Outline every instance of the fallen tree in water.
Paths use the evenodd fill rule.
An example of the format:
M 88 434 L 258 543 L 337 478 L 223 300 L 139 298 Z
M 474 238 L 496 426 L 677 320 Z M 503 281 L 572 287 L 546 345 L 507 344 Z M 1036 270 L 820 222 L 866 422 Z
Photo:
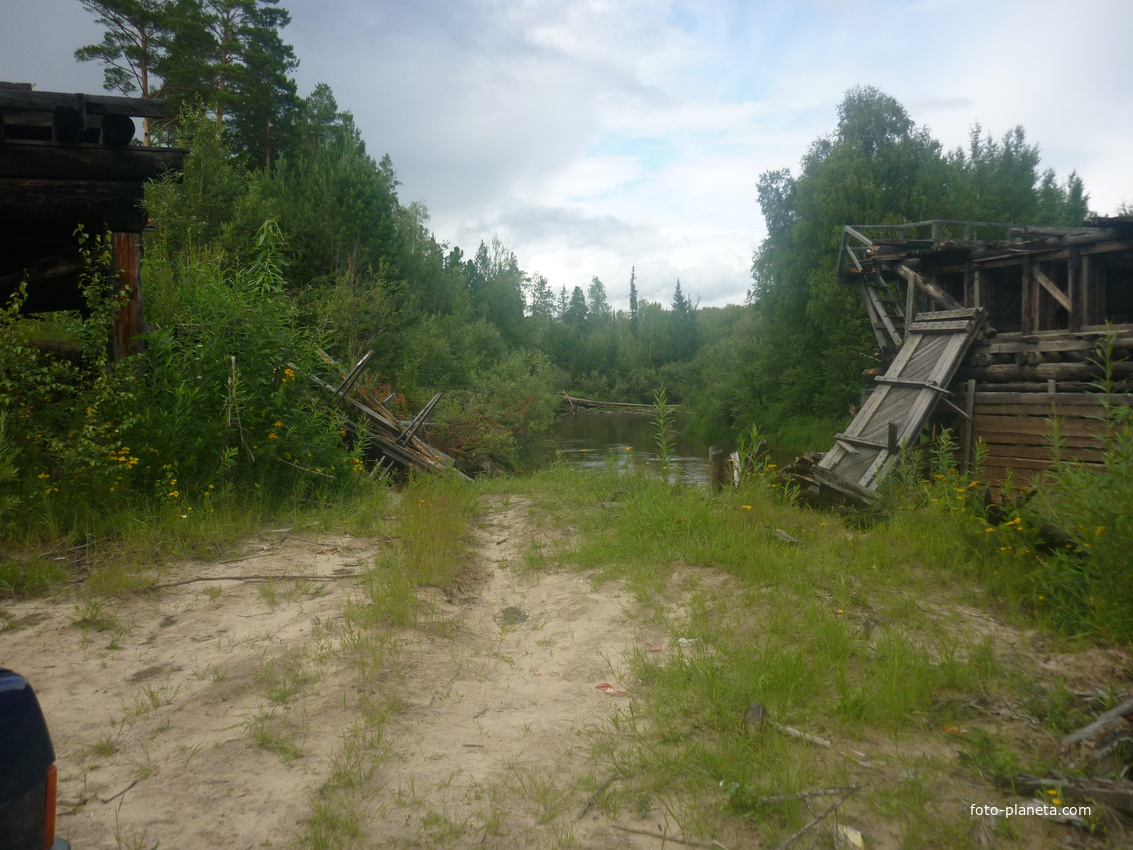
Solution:
M 651 411 L 655 408 L 653 404 L 614 402 L 586 399 L 572 396 L 564 392 L 561 397 L 568 405 L 573 413 L 580 409 L 590 409 L 632 412 L 639 411 Z M 680 404 L 669 404 L 668 407 L 679 408 Z

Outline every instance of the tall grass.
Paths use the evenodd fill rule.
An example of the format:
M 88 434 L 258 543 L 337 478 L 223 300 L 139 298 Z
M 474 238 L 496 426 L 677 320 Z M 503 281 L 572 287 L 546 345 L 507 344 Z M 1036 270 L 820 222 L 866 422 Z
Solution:
M 462 570 L 469 568 L 469 522 L 474 513 L 474 499 L 468 487 L 454 477 L 422 477 L 414 477 L 396 498 L 389 526 L 397 532 L 393 547 L 378 556 L 374 566 L 365 572 L 364 585 L 370 607 L 368 612 L 374 619 L 387 621 L 397 626 L 408 626 L 416 623 L 419 610 L 417 588 L 424 586 L 448 588 L 456 581 Z
M 1095 385 L 1103 401 L 1099 424 L 1104 434 L 1104 449 L 1100 466 L 1074 463 L 1064 459 L 1057 421 L 1053 423 L 1056 461 L 1052 470 L 1037 483 L 1039 499 L 1022 513 L 1026 522 L 1054 522 L 1068 533 L 1072 540 L 1051 551 L 1036 551 L 1033 578 L 1043 613 L 1057 628 L 1074 633 L 1092 633 L 1110 641 L 1133 642 L 1133 408 L 1114 402 L 1114 334 L 1099 339 L 1095 360 L 1104 375 Z
M 966 481 L 961 505 L 958 479 L 916 480 L 921 495 L 865 533 L 846 526 L 839 517 L 799 509 L 786 498 L 773 473 L 749 476 L 741 488 L 714 497 L 703 490 L 647 476 L 551 469 L 521 483 L 490 485 L 528 493 L 551 516 L 571 521 L 573 545 L 554 554 L 555 563 L 572 563 L 600 580 L 623 580 L 634 593 L 640 618 L 669 633 L 668 654 L 634 650 L 627 655 L 630 703 L 617 713 L 610 733 L 593 735 L 593 755 L 620 777 L 602 802 L 609 813 L 660 807 L 675 815 L 687 834 L 713 835 L 720 818 L 739 815 L 783 836 L 810 817 L 802 803 L 768 803 L 766 797 L 851 783 L 847 763 L 777 731 L 774 722 L 840 740 L 841 751 L 872 738 L 920 741 L 947 734 L 940 729 L 961 721 L 965 705 L 1012 688 L 1011 663 L 990 640 L 948 623 L 946 605 L 971 599 L 954 591 L 954 573 L 974 575 L 985 548 L 985 521 L 972 512 L 980 501 Z M 874 805 L 895 807 L 906 788 L 895 775 L 875 775 Z M 932 820 L 925 801 L 925 844 L 944 840 L 957 826 L 953 819 Z M 756 734 L 744 723 L 746 710 L 759 704 L 770 723 Z M 773 533 L 785 530 L 800 543 L 788 545 Z M 936 778 L 952 781 L 944 769 Z

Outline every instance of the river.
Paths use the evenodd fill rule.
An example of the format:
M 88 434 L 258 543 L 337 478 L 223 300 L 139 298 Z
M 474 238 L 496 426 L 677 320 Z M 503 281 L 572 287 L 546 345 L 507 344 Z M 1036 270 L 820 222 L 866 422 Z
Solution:
M 631 413 L 579 412 L 558 417 L 549 432 L 541 453 L 543 462 L 551 462 L 557 453 L 565 463 L 585 467 L 597 467 L 610 464 L 627 469 L 649 469 L 660 474 L 660 465 L 657 455 L 652 413 Z M 690 483 L 706 484 L 708 477 L 708 444 L 682 434 L 688 416 L 676 411 L 674 429 L 677 435 L 674 455 L 670 462 L 670 473 L 675 479 Z

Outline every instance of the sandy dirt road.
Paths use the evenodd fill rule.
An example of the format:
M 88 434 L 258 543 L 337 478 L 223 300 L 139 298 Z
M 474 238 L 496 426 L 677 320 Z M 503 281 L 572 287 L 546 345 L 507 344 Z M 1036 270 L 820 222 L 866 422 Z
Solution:
M 399 703 L 382 730 L 384 759 L 365 783 L 362 847 L 658 846 L 656 839 L 619 830 L 592 804 L 594 788 L 610 778 L 610 768 L 591 759 L 587 735 L 628 704 L 619 677 L 627 651 L 669 652 L 664 634 L 641 629 L 628 614 L 632 600 L 615 582 L 597 586 L 575 571 L 526 572 L 519 568 L 531 541 L 543 537 L 524 499 L 487 500 L 472 552 L 474 583 L 454 594 L 422 589 L 428 626 L 394 633 L 380 682 L 369 681 L 344 647 L 343 613 L 383 541 L 272 530 L 249 542 L 244 556 L 226 563 L 183 563 L 164 570 L 157 589 L 114 601 L 62 598 L 5 602 L 0 640 L 0 662 L 29 676 L 43 703 L 59 757 L 60 834 L 78 848 L 247 848 L 301 844 L 314 797 L 327 781 L 336 754 L 357 730 L 358 706 L 380 685 Z M 620 825 L 657 834 L 670 828 L 660 810 L 623 814 Z

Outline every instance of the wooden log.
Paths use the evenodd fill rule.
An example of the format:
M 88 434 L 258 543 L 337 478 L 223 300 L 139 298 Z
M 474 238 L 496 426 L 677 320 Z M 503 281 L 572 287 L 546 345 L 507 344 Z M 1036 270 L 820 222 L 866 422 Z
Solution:
M 1012 777 L 997 778 L 997 783 L 1005 790 L 1028 796 L 1050 790 L 1057 791 L 1063 802 L 1091 801 L 1105 805 L 1127 814 L 1133 814 L 1133 782 L 1125 780 L 1110 780 L 1098 778 L 1083 778 L 1062 776 L 1056 777 L 1038 777 L 1026 775 L 1019 775 Z
M 968 367 L 963 374 L 978 381 L 995 382 L 1031 381 L 1076 381 L 1087 382 L 1100 378 L 1102 373 L 1099 367 L 1091 363 L 1042 363 L 1032 366 L 1010 365 L 993 365 L 982 367 Z M 1133 363 L 1122 362 L 1113 364 L 1113 376 L 1119 380 L 1133 379 Z
M 727 454 L 721 446 L 715 445 L 710 447 L 709 452 L 709 485 L 711 490 L 715 492 L 722 489 L 726 480 Z
M 976 382 L 970 379 L 966 384 L 963 411 L 964 418 L 962 423 L 961 444 L 961 470 L 966 473 L 971 469 L 971 453 L 973 445 L 973 426 Z
M 91 230 L 100 231 L 104 230 L 141 232 L 145 228 L 147 217 L 141 206 L 143 195 L 143 182 L 85 180 L 40 180 L 0 178 L 0 192 L 7 215 L 11 218 L 53 218 L 66 220 L 69 226 L 84 222 Z
M 977 403 L 974 407 L 975 412 L 987 415 L 1024 415 L 1046 417 L 1056 416 L 1060 417 L 1098 420 L 1103 417 L 1104 407 L 1101 402 L 1091 406 L 1080 404 L 1069 404 L 1056 400 L 1058 396 L 1051 396 L 1051 401 L 1046 404 L 987 404 Z
M 608 408 L 614 410 L 639 411 L 652 411 L 655 405 L 649 404 L 601 401 L 570 396 L 568 393 L 562 393 L 564 400 L 573 407 L 579 407 L 599 409 Z M 666 407 L 679 408 L 679 404 L 669 403 Z
M 987 443 L 986 448 L 985 459 L 1007 462 L 1014 460 L 1021 461 L 1041 461 L 1045 463 L 1053 463 L 1053 452 L 1050 446 L 1003 444 L 995 444 Z M 1103 462 L 1105 451 L 1099 448 L 1064 447 L 1062 451 L 1062 460 L 1067 461 L 1097 464 Z
M 135 136 L 136 128 L 133 120 L 130 116 L 111 114 L 103 117 L 101 121 L 99 143 L 105 146 L 112 147 L 123 147 L 128 146 Z
M 1099 340 L 1105 335 L 1099 332 L 1085 332 L 1080 334 L 1038 334 L 1025 336 L 1020 339 L 1008 339 L 1000 338 L 975 344 L 972 348 L 973 352 L 1001 353 L 1012 354 L 1022 351 L 1033 349 L 1045 351 L 1083 351 L 1094 352 Z M 1133 347 L 1133 336 L 1126 332 L 1118 335 L 1115 342 L 1116 347 L 1127 348 Z
M 112 233 L 112 265 L 118 279 L 119 290 L 122 294 L 121 306 L 113 327 L 112 356 L 115 361 L 142 352 L 144 346 L 141 340 L 142 305 L 140 271 L 140 233 Z
M 975 404 L 1008 404 L 1026 406 L 1046 406 L 1053 403 L 1066 406 L 1101 407 L 1107 398 L 1112 404 L 1125 405 L 1133 405 L 1133 393 L 1103 394 L 1096 391 L 1082 392 L 1073 392 L 1061 391 L 1049 394 L 1044 386 L 1041 391 L 1012 391 L 976 390 Z
M 1077 750 L 1083 761 L 1088 762 L 1094 771 L 1107 772 L 1121 769 L 1133 753 L 1133 697 L 1129 697 L 1112 709 L 1103 713 L 1093 722 L 1065 736 L 1061 742 L 1063 747 Z
M 5 87 L 0 88 L 0 109 L 26 111 L 42 111 L 51 112 L 58 106 L 75 106 L 77 96 L 82 98 L 88 113 L 101 115 L 114 114 L 142 117 L 163 117 L 165 104 L 164 100 L 153 98 L 140 98 L 38 91 L 30 89 Z
M 159 178 L 167 172 L 179 172 L 188 151 L 184 149 L 131 147 L 113 148 L 96 145 L 77 145 L 61 146 L 45 142 L 8 140 L 0 150 L 0 177 L 30 179 L 115 180 L 138 182 Z

